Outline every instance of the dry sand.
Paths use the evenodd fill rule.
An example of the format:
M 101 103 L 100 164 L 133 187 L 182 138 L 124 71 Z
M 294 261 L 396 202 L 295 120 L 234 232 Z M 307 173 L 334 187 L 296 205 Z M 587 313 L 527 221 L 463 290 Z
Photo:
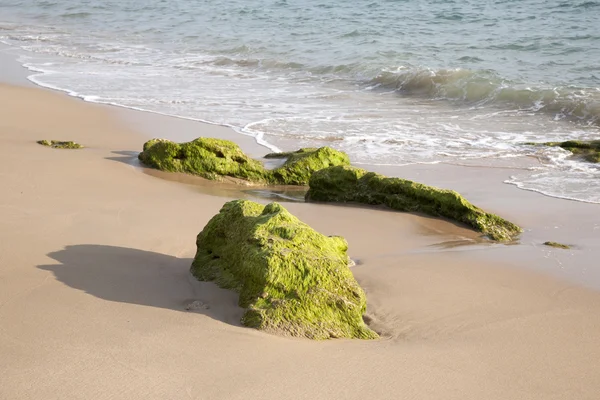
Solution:
M 196 187 L 153 177 L 130 164 L 146 137 L 129 130 L 111 108 L 88 104 L 47 90 L 0 85 L 0 399 L 432 399 L 457 400 L 534 399 L 595 400 L 600 398 L 600 294 L 523 268 L 518 259 L 502 262 L 511 246 L 484 246 L 475 251 L 446 251 L 445 244 L 475 237 L 472 233 L 446 222 L 405 214 L 357 208 L 293 203 L 285 204 L 296 215 L 324 233 L 344 235 L 350 242 L 350 255 L 361 262 L 352 270 L 369 297 L 368 320 L 384 337 L 378 341 L 338 340 L 315 342 L 273 336 L 239 326 L 240 311 L 235 294 L 192 279 L 188 272 L 196 235 L 228 198 L 201 193 Z M 38 139 L 76 140 L 88 147 L 81 150 L 55 150 L 35 144 Z M 219 128 L 203 125 L 197 136 L 220 134 Z

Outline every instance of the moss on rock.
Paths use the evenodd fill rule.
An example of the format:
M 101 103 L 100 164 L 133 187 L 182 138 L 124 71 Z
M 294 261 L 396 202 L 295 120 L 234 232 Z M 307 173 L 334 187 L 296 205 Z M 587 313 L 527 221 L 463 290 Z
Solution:
M 208 179 L 217 180 L 225 176 L 242 179 L 259 183 L 268 183 L 270 177 L 261 163 L 247 156 L 235 143 L 225 140 L 209 138 L 199 138 L 190 142 L 182 143 L 177 143 L 164 139 L 152 139 L 144 144 L 144 150 L 137 156 L 144 164 L 157 169 L 170 172 L 182 172 L 197 175 Z
M 143 147 L 143 151 L 145 151 L 149 149 L 151 147 L 158 143 L 165 142 L 171 142 L 167 139 L 158 138 L 154 138 L 144 143 Z
M 571 247 L 571 246 L 563 244 L 556 242 L 548 241 L 543 243 L 545 245 L 551 247 L 563 249 L 570 249 Z
M 282 153 L 275 153 L 267 154 L 266 158 L 288 158 L 282 166 L 271 171 L 272 177 L 272 182 L 276 184 L 295 185 L 307 185 L 311 175 L 317 171 L 331 166 L 346 165 L 350 164 L 348 155 L 344 153 L 328 147 L 322 147 L 317 149 L 311 148 L 304 148 L 294 152 Z
M 497 241 L 508 241 L 513 240 L 523 231 L 520 227 L 493 214 L 484 211 L 473 205 L 454 191 L 440 189 L 411 181 L 398 178 L 390 178 L 350 166 L 338 166 L 321 170 L 313 174 L 310 180 L 310 188 L 306 195 L 306 200 L 332 202 L 354 202 L 372 205 L 383 205 L 396 210 L 410 212 L 420 212 L 431 215 L 445 218 L 465 224 Z
M 541 143 L 541 145 L 549 146 L 554 147 L 560 147 L 573 153 L 573 155 L 582 157 L 585 160 L 589 162 L 598 163 L 600 162 L 600 140 L 588 141 L 584 141 L 568 140 L 570 141 L 558 142 L 551 142 Z M 531 145 L 540 145 L 535 143 L 525 143 Z
M 84 147 L 78 143 L 71 141 L 66 141 L 46 140 L 37 141 L 38 144 L 54 148 L 65 149 L 79 149 Z
M 264 158 L 271 159 L 277 159 L 288 158 L 291 156 L 300 154 L 311 153 L 317 150 L 317 148 L 302 148 L 296 151 L 286 152 L 269 153 L 264 156 Z
M 366 310 L 366 297 L 348 267 L 347 242 L 341 237 L 327 237 L 317 232 L 291 214 L 279 204 L 273 203 L 266 206 L 246 200 L 235 200 L 225 204 L 217 215 L 212 218 L 197 237 L 197 252 L 190 270 L 199 280 L 213 281 L 222 287 L 239 292 L 239 305 L 246 309 L 242 319 L 243 325 L 273 333 L 316 339 L 341 338 L 353 338 L 372 339 L 378 336 L 364 324 L 362 316 Z
M 185 143 L 177 143 L 164 139 L 153 139 L 145 143 L 142 151 L 138 157 L 147 166 L 170 172 L 182 172 L 196 175 L 209 179 L 218 180 L 224 177 L 238 178 L 249 182 L 261 184 L 296 185 L 306 185 L 312 173 L 320 169 L 336 165 L 349 165 L 349 160 L 346 154 L 327 147 L 316 149 L 301 149 L 295 152 L 267 154 L 267 158 L 288 158 L 282 166 L 272 170 L 265 169 L 262 163 L 247 156 L 235 143 L 226 140 L 207 138 L 199 138 L 193 141 Z

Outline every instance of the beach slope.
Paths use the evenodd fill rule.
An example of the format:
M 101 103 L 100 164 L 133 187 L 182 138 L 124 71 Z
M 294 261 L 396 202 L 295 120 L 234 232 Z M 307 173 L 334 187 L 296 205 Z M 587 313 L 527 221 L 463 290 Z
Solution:
M 295 203 L 285 204 L 289 211 L 324 234 L 345 236 L 349 244 L 349 254 L 358 264 L 351 269 L 368 297 L 367 321 L 382 337 L 371 341 L 349 340 L 311 341 L 274 336 L 241 326 L 236 294 L 205 282 L 198 282 L 189 274 L 197 234 L 228 199 L 201 193 L 197 188 L 144 174 L 133 162 L 146 138 L 119 123 L 112 110 L 41 89 L 0 85 L 0 399 L 340 399 L 416 399 L 479 400 L 533 399 L 596 400 L 600 391 L 600 294 L 501 262 L 501 257 L 483 262 L 468 251 L 446 251 L 436 244 L 472 236 L 472 232 L 443 221 L 413 215 L 371 209 Z M 39 139 L 77 141 L 84 149 L 53 149 L 36 144 Z M 198 136 L 212 136 L 216 127 L 199 124 Z

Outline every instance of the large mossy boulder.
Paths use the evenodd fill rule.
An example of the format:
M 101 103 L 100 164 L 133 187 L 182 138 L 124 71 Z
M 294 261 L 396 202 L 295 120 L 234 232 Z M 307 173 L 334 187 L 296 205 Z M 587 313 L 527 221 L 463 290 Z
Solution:
M 520 227 L 493 214 L 488 213 L 473 205 L 455 191 L 440 189 L 411 181 L 398 178 L 390 178 L 350 166 L 339 166 L 321 170 L 313 174 L 310 180 L 310 188 L 306 195 L 306 200 L 311 201 L 336 202 L 353 202 L 374 205 L 383 205 L 396 210 L 410 212 L 419 212 L 448 219 L 465 224 L 497 241 L 512 241 L 523 231 Z
M 237 144 L 227 140 L 208 138 L 199 138 L 190 142 L 184 143 L 177 143 L 164 139 L 153 139 L 145 143 L 142 151 L 138 157 L 146 166 L 169 172 L 179 172 L 191 174 L 214 180 L 220 180 L 226 177 L 234 178 L 257 184 L 294 185 L 307 185 L 312 173 L 320 169 L 338 165 L 349 165 L 349 160 L 346 154 L 327 147 L 316 149 L 301 149 L 295 152 L 285 153 L 268 153 L 267 158 L 287 158 L 283 165 L 272 170 L 265 169 L 262 163 L 246 155 Z
M 304 148 L 294 152 L 278 153 L 271 153 L 266 155 L 265 158 L 286 158 L 287 160 L 282 166 L 271 171 L 272 177 L 272 182 L 277 184 L 296 185 L 307 185 L 311 175 L 316 171 L 333 166 L 344 165 L 351 165 L 347 154 L 328 147 L 316 148 Z
M 348 267 L 347 242 L 342 238 L 322 235 L 298 219 L 276 202 L 266 206 L 246 200 L 235 200 L 225 204 L 217 215 L 212 218 L 197 237 L 197 252 L 190 270 L 201 281 L 213 281 L 221 287 L 239 292 L 239 305 L 246 309 L 242 319 L 243 325 L 273 333 L 315 339 L 342 338 L 356 338 L 369 339 L 376 338 L 377 334 L 368 328 L 363 321 L 362 317 L 366 310 L 365 294 L 356 281 Z
M 138 157 L 145 165 L 168 172 L 179 172 L 197 175 L 208 179 L 217 180 L 223 177 L 232 177 L 259 183 L 268 183 L 269 175 L 261 163 L 249 157 L 234 143 L 230 141 L 210 138 L 199 138 L 190 142 L 182 143 L 177 143 L 164 139 L 153 139 L 145 143 L 142 151 Z
M 571 152 L 576 156 L 581 156 L 585 161 L 596 163 L 600 163 L 600 140 L 590 141 L 581 141 L 569 140 L 571 141 L 557 142 L 548 142 L 543 145 L 555 147 L 560 147 Z

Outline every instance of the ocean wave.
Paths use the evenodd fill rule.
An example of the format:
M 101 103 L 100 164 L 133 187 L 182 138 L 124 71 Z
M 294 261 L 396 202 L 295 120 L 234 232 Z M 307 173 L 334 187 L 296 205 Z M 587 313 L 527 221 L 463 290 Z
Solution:
M 61 15 L 60 16 L 60 17 L 67 18 L 84 18 L 92 16 L 92 14 L 88 12 L 74 12 L 70 13 L 65 13 Z
M 302 64 L 294 62 L 283 62 L 275 60 L 263 59 L 237 59 L 221 56 L 207 62 L 203 62 L 200 64 L 205 64 L 209 63 L 215 66 L 223 67 L 226 66 L 233 66 L 245 68 L 249 68 L 282 69 L 282 70 L 289 69 L 301 69 L 304 67 Z
M 403 95 L 418 96 L 434 99 L 456 101 L 470 104 L 500 106 L 534 112 L 546 113 L 557 119 L 569 118 L 590 125 L 600 126 L 600 93 L 598 88 L 585 88 L 563 87 L 544 88 L 526 87 L 507 81 L 488 71 L 474 71 L 463 69 L 442 69 L 438 70 L 424 69 L 406 69 L 398 71 L 385 71 L 366 83 L 369 88 L 383 90 L 393 90 Z
M 309 76 L 315 80 L 328 81 L 335 80 L 344 81 L 352 85 L 359 85 L 368 90 L 383 90 L 394 91 L 403 96 L 417 96 L 437 100 L 445 100 L 469 105 L 502 107 L 516 110 L 547 114 L 554 119 L 567 119 L 590 126 L 600 126 L 600 92 L 599 88 L 557 87 L 537 87 L 509 81 L 494 73 L 486 70 L 450 69 L 441 69 L 435 70 L 427 68 L 402 67 L 396 70 L 377 69 L 365 63 L 353 63 L 334 65 L 309 66 L 298 62 L 270 59 L 218 56 L 196 64 L 257 70 L 294 75 L 300 72 L 302 77 Z M 464 56 L 461 61 L 481 62 L 480 58 Z M 292 75 L 286 77 L 294 80 Z
M 575 6 L 577 8 L 586 8 L 584 9 L 596 7 L 600 6 L 600 2 L 594 1 L 587 1 L 585 2 L 584 2 Z

